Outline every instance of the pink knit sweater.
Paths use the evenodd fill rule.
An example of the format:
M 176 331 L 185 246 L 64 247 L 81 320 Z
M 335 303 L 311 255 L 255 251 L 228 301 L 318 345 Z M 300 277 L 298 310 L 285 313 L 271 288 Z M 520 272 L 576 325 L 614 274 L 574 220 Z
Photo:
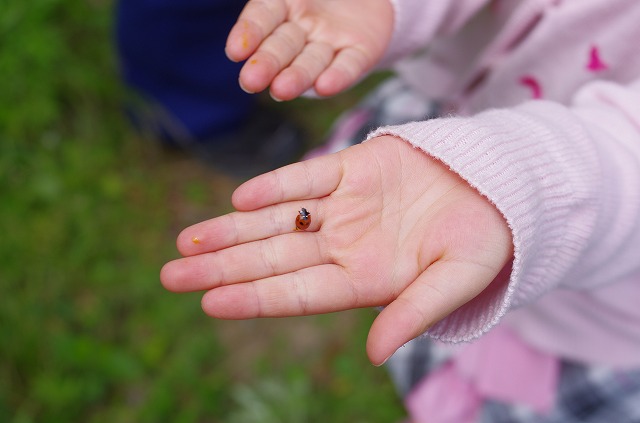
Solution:
M 394 134 L 445 163 L 497 206 L 512 229 L 515 254 L 508 280 L 496 280 L 485 292 L 432 328 L 429 333 L 440 340 L 457 341 L 474 339 L 502 321 L 533 346 L 560 357 L 625 368 L 640 366 L 640 0 L 393 0 L 396 13 L 394 35 L 384 61 L 397 63 L 397 70 L 416 90 L 445 103 L 452 117 L 381 128 L 370 135 Z

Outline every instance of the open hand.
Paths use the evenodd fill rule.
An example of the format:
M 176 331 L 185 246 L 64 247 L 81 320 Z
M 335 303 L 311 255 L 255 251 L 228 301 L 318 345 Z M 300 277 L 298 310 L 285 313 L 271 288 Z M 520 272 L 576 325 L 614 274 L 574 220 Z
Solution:
M 292 100 L 313 86 L 319 95 L 327 96 L 336 94 L 358 81 L 381 57 L 391 37 L 394 17 L 392 6 L 388 0 L 250 0 L 247 4 L 229 35 L 226 50 L 228 57 L 234 61 L 247 60 L 240 74 L 240 83 L 244 90 L 250 92 L 259 92 L 270 86 L 271 94 L 275 99 Z
M 226 319 L 240 319 L 317 314 L 361 307 L 386 306 L 373 323 L 367 343 L 368 358 L 375 364 L 381 364 L 398 348 L 473 298 L 486 288 L 512 256 L 511 233 L 501 215 L 492 204 L 439 162 L 405 142 L 389 136 L 376 138 L 338 153 L 291 165 L 254 178 L 237 189 L 231 201 L 239 211 L 188 227 L 178 236 L 177 245 L 184 258 L 166 264 L 161 273 L 162 284 L 170 290 L 179 292 L 206 290 L 201 306 L 210 316 Z M 306 231 L 295 231 L 295 219 L 302 206 L 311 213 L 311 225 Z

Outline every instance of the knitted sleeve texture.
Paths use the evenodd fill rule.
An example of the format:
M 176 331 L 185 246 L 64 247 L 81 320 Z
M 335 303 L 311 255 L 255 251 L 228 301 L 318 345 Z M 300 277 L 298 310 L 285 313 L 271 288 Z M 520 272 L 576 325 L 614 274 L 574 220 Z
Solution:
M 494 204 L 504 216 L 512 231 L 515 252 L 508 282 L 491 284 L 486 291 L 431 328 L 429 334 L 438 339 L 455 342 L 474 339 L 490 329 L 512 308 L 528 304 L 552 289 L 593 289 L 637 275 L 640 281 L 640 81 L 628 86 L 607 82 L 597 82 L 590 84 L 577 93 L 571 107 L 540 100 L 527 102 L 513 108 L 489 110 L 471 117 L 452 117 L 379 128 L 368 136 L 394 135 L 444 163 Z

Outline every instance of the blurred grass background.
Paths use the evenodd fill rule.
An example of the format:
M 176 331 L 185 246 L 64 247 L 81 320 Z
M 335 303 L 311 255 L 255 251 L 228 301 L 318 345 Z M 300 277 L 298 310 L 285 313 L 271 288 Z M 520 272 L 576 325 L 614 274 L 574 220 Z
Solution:
M 236 322 L 212 321 L 200 311 L 198 294 L 178 295 L 163 291 L 157 278 L 162 263 L 177 256 L 173 240 L 182 227 L 232 210 L 228 198 L 238 182 L 183 156 L 169 154 L 133 133 L 120 111 L 125 94 L 117 75 L 117 62 L 111 41 L 112 1 L 103 0 L 0 0 L 0 293 L 0 422 L 246 422 L 394 422 L 404 414 L 385 371 L 369 365 L 364 352 L 366 333 L 375 313 L 369 310 L 306 318 Z M 310 132 L 310 143 L 319 142 L 338 113 L 356 102 L 362 92 L 355 91 L 325 102 L 300 100 L 291 105 L 272 105 L 294 114 Z

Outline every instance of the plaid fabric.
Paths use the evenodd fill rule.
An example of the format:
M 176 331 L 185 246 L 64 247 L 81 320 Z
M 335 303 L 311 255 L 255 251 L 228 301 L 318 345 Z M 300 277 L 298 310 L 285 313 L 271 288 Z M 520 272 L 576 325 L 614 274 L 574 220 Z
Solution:
M 554 409 L 548 416 L 542 416 L 536 415 L 516 406 L 487 401 L 483 410 L 482 422 L 501 423 L 517 422 L 528 423 L 570 423 L 574 422 L 595 423 L 613 422 L 620 423 L 640 423 L 640 369 L 625 371 L 615 371 L 563 361 L 557 401 Z
M 478 423 L 640 423 L 640 369 L 617 371 L 595 366 L 590 366 L 563 360 L 558 388 L 558 395 L 555 406 L 548 415 L 535 414 L 531 409 L 525 406 L 494 401 L 485 401 Z M 401 395 L 406 396 L 417 383 L 432 370 L 450 358 L 449 352 L 426 338 L 419 338 L 402 347 L 386 364 Z
M 603 368 L 588 366 L 562 360 L 557 400 L 554 409 L 546 416 L 536 415 L 527 407 L 487 400 L 483 405 L 479 423 L 640 423 L 640 369 L 625 371 L 614 371 Z M 417 120 L 425 120 L 439 115 L 439 107 L 433 103 L 425 100 L 407 87 L 398 79 L 393 78 L 384 83 L 353 110 L 349 112 L 338 121 L 327 144 L 311 155 L 331 153 L 361 142 L 371 130 L 384 125 L 395 125 Z M 440 346 L 425 338 L 419 338 L 410 342 L 398 351 L 386 364 L 401 396 L 405 397 L 423 377 L 451 358 L 451 350 Z

